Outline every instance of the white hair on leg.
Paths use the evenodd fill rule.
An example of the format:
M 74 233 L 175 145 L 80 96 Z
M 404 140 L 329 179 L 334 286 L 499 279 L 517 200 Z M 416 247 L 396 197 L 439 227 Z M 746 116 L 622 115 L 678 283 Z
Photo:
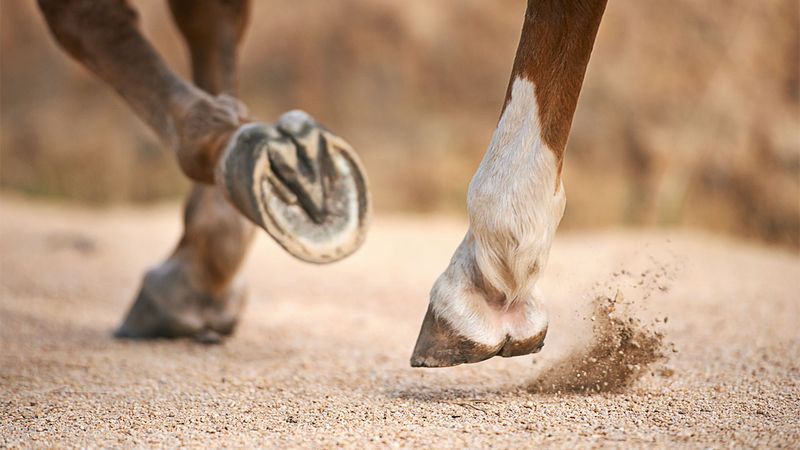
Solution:
M 470 229 L 453 256 L 447 269 L 437 280 L 431 292 L 431 305 L 437 316 L 445 319 L 456 332 L 474 342 L 491 347 L 496 346 L 508 339 L 521 340 L 535 335 L 547 328 L 547 317 L 541 306 L 535 284 L 546 263 L 552 239 L 564 211 L 565 199 L 563 189 L 556 190 L 557 168 L 555 156 L 542 140 L 533 83 L 518 77 L 512 85 L 512 95 L 481 164 L 470 184 L 468 198 Z
M 511 98 L 504 111 L 492 140 L 479 168 L 470 184 L 468 194 L 468 209 L 471 231 L 475 240 L 475 257 L 478 267 L 486 282 L 505 295 L 507 304 L 529 296 L 547 259 L 553 236 L 564 211 L 565 199 L 563 189 L 555 190 L 558 170 L 554 153 L 547 147 L 542 138 L 534 84 L 523 78 L 518 78 L 513 82 Z

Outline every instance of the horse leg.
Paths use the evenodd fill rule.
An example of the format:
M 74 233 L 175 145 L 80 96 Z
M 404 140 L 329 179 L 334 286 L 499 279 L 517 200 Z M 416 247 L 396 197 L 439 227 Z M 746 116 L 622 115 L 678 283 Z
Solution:
M 173 73 L 138 30 L 136 13 L 125 0 L 39 0 L 39 5 L 56 40 L 68 53 L 118 92 L 134 110 L 175 153 L 183 172 L 194 181 L 221 186 L 227 199 L 246 217 L 263 228 L 292 255 L 309 262 L 324 263 L 341 259 L 356 250 L 363 243 L 369 210 L 369 197 L 366 179 L 357 156 L 347 143 L 300 111 L 287 112 L 276 124 L 248 123 L 244 106 L 232 97 L 223 93 L 215 97 Z M 176 21 L 189 42 L 197 83 L 213 92 L 231 91 L 236 46 L 244 29 L 248 10 L 248 2 L 175 2 L 171 4 Z
M 246 294 L 244 281 L 237 275 L 252 240 L 254 226 L 237 212 L 225 198 L 220 187 L 195 183 L 188 197 L 184 211 L 184 233 L 175 251 L 166 261 L 147 273 L 134 304 L 117 333 L 121 337 L 193 336 L 206 340 L 229 334 L 233 330 L 244 304 Z M 172 0 L 170 4 L 174 19 L 186 41 L 191 55 L 193 80 L 198 87 L 213 95 L 225 94 L 236 95 L 236 53 L 246 27 L 250 1 L 226 2 L 216 0 L 200 2 Z

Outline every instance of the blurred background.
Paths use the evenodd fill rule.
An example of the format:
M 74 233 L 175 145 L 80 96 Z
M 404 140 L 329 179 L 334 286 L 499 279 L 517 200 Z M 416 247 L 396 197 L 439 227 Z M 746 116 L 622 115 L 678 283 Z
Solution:
M 698 227 L 800 250 L 800 13 L 797 0 L 611 0 L 599 33 L 569 141 L 564 177 L 568 200 L 563 229 L 620 226 L 681 226 Z M 255 117 L 269 122 L 288 109 L 303 108 L 351 142 L 366 163 L 378 211 L 465 214 L 466 187 L 487 145 L 499 115 L 521 27 L 524 0 L 338 0 L 256 0 L 252 20 L 241 55 L 241 95 Z M 50 37 L 33 1 L 2 1 L 0 7 L 0 185 L 4 191 L 94 205 L 180 200 L 189 187 L 172 156 L 113 93 L 60 51 Z M 178 72 L 188 76 L 188 58 L 164 1 L 135 1 L 144 32 Z

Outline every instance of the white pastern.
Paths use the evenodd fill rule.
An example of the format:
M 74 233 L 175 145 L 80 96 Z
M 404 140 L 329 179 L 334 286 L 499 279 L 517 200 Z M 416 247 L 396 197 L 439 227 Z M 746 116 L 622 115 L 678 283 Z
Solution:
M 488 149 L 468 189 L 468 210 L 470 230 L 454 255 L 448 268 L 438 279 L 430 295 L 434 310 L 464 336 L 487 345 L 495 345 L 507 336 L 522 340 L 546 328 L 547 318 L 538 301 L 535 284 L 546 263 L 553 236 L 564 212 L 565 198 L 563 187 L 556 188 L 558 170 L 554 153 L 547 147 L 542 138 L 534 85 L 523 77 L 513 81 L 511 98 L 503 113 Z M 499 311 L 475 289 L 475 265 L 483 278 L 482 282 L 490 285 L 503 295 L 504 303 Z M 511 317 L 521 307 L 526 321 Z
M 503 293 L 511 303 L 530 294 L 539 274 L 546 263 L 553 236 L 563 214 L 565 203 L 563 188 L 556 189 L 557 169 L 555 154 L 543 142 L 534 85 L 524 78 L 518 78 L 513 82 L 511 98 L 504 111 L 487 152 L 470 184 L 468 195 L 468 210 L 471 230 L 475 239 L 477 264 L 486 281 Z

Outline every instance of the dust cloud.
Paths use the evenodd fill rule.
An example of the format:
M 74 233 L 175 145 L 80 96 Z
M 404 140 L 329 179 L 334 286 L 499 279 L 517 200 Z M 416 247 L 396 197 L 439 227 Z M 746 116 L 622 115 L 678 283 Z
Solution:
M 644 375 L 657 373 L 662 376 L 671 376 L 673 371 L 665 366 L 670 354 L 676 351 L 673 344 L 665 339 L 663 328 L 669 319 L 665 316 L 645 321 L 639 318 L 638 314 L 653 295 L 669 291 L 671 283 L 675 280 L 677 270 L 676 266 L 660 263 L 650 258 L 655 267 L 635 274 L 629 271 L 623 270 L 613 273 L 604 284 L 597 283 L 594 288 L 601 288 L 606 294 L 594 294 L 586 312 L 572 321 L 572 342 L 563 345 L 561 355 L 544 359 L 534 380 L 529 386 L 529 391 L 548 394 L 620 392 L 632 385 Z M 623 295 L 622 285 L 633 286 L 627 296 Z
M 648 371 L 649 366 L 656 362 L 665 360 L 667 353 L 663 334 L 655 329 L 655 325 L 647 326 L 639 319 L 619 312 L 617 308 L 620 298 L 596 297 L 593 302 L 591 319 L 593 323 L 591 339 L 588 345 L 582 348 L 577 348 L 545 369 L 530 386 L 531 391 L 543 393 L 572 393 L 617 392 L 629 386 Z

